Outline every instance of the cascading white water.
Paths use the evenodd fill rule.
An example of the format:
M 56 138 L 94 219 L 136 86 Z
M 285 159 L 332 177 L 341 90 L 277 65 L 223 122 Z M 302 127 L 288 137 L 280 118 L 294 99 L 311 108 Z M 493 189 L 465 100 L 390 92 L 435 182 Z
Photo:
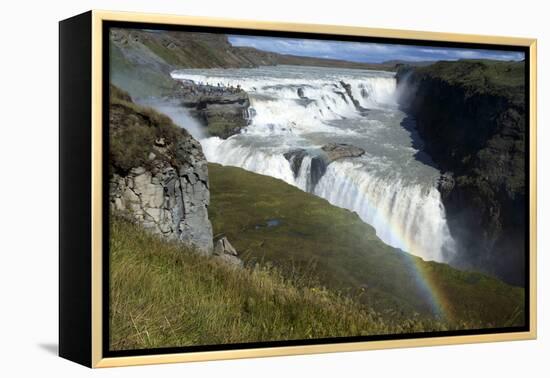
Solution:
M 250 171 L 274 177 L 282 180 L 288 183 L 295 185 L 294 175 L 287 161 L 281 153 L 277 153 L 268 150 L 255 148 L 249 145 L 240 144 L 237 140 L 233 138 L 226 140 L 221 139 L 217 137 L 213 137 L 201 140 L 203 151 L 208 161 L 228 165 L 240 167 Z
M 247 128 L 245 132 L 267 135 L 275 133 L 297 133 L 327 131 L 334 132 L 334 128 L 329 126 L 326 122 L 338 119 L 356 118 L 360 116 L 344 85 L 350 85 L 351 96 L 364 108 L 375 108 L 387 105 L 393 101 L 392 95 L 397 85 L 393 74 L 382 72 L 370 71 L 364 76 L 357 76 L 356 70 L 335 70 L 320 68 L 314 68 L 317 77 L 304 80 L 302 67 L 287 66 L 283 69 L 275 70 L 271 67 L 247 69 L 222 70 L 218 69 L 204 70 L 182 70 L 173 72 L 172 77 L 179 80 L 186 80 L 215 86 L 234 87 L 238 86 L 249 94 L 254 127 Z
M 426 259 L 433 260 L 441 260 L 446 253 L 452 252 L 453 242 L 450 236 L 445 219 L 445 215 L 438 190 L 434 187 L 429 187 L 419 184 L 405 184 L 400 177 L 378 177 L 372 174 L 362 165 L 347 161 L 332 163 L 315 188 L 314 193 L 319 196 L 324 198 L 334 205 L 355 211 L 363 220 L 373 226 L 377 231 L 377 236 L 385 243 L 419 255 Z
M 448 229 L 439 193 L 435 186 L 440 172 L 431 165 L 417 159 L 418 150 L 412 146 L 417 134 L 402 126 L 407 116 L 397 108 L 395 96 L 396 84 L 393 73 L 371 71 L 305 67 L 279 66 L 252 69 L 202 70 L 175 71 L 172 75 L 176 79 L 193 81 L 199 83 L 243 88 L 250 96 L 252 122 L 242 133 L 225 140 L 215 137 L 200 140 L 208 161 L 241 167 L 248 170 L 280 179 L 305 191 L 310 191 L 336 205 L 356 212 L 362 220 L 374 227 L 381 240 L 388 244 L 430 260 L 446 261 L 454 251 L 454 244 Z M 335 161 L 329 164 L 317 184 L 313 187 L 312 174 L 312 162 L 320 153 L 320 147 L 328 143 L 346 143 L 365 149 L 365 156 Z M 305 153 L 296 172 L 291 167 L 292 157 L 288 158 L 283 154 L 298 150 Z
M 309 191 L 313 190 L 311 176 L 311 168 L 312 158 L 309 156 L 305 156 L 302 161 L 298 173 L 295 177 L 295 185 L 301 189 L 305 191 Z

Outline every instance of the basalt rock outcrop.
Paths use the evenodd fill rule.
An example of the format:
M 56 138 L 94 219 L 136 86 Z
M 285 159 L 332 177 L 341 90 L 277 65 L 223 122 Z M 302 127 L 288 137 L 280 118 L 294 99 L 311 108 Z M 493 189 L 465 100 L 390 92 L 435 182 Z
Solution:
M 297 177 L 301 168 L 303 160 L 308 154 L 306 150 L 301 148 L 299 148 L 287 152 L 283 154 L 283 155 L 287 161 L 288 160 L 292 171 L 295 177 Z
M 326 155 L 326 159 L 328 164 L 336 160 L 344 158 L 350 158 L 362 156 L 365 152 L 364 149 L 348 144 L 330 143 L 321 147 L 321 149 Z
M 134 104 L 128 96 L 115 87 L 111 87 L 110 116 L 109 197 L 111 209 L 131 219 L 153 233 L 194 246 L 197 250 L 210 255 L 213 249 L 212 228 L 208 215 L 208 209 L 210 198 L 207 163 L 199 143 L 184 129 L 175 126 L 169 118 L 152 110 Z
M 519 285 L 524 285 L 526 225 L 526 193 L 527 171 L 525 159 L 526 136 L 525 81 L 525 62 L 503 62 L 472 60 L 454 62 L 441 62 L 425 67 L 402 67 L 397 74 L 398 86 L 405 95 L 400 99 L 403 108 L 416 119 L 416 127 L 425 144 L 425 150 L 444 173 L 439 182 L 439 186 L 451 232 L 459 244 L 459 252 L 454 263 L 465 268 L 479 270 L 496 275 L 508 282 Z
M 241 129 L 247 126 L 249 122 L 249 111 L 250 101 L 247 93 L 243 90 L 239 88 L 235 88 L 209 85 L 199 85 L 195 83 L 180 83 L 175 95 L 181 102 L 182 106 L 188 109 L 193 117 L 201 122 L 210 136 L 216 136 L 225 139 L 235 134 L 240 133 Z
M 454 188 L 455 184 L 455 181 L 452 172 L 444 172 L 439 178 L 437 184 L 438 191 L 439 191 L 443 200 L 447 199 L 447 198 Z
M 329 143 L 322 146 L 320 150 L 312 153 L 306 186 L 307 192 L 312 192 L 315 187 L 326 171 L 328 165 L 337 160 L 347 158 L 353 158 L 362 156 L 366 152 L 363 149 L 349 144 L 337 143 Z M 295 177 L 299 176 L 302 166 L 304 158 L 310 154 L 303 148 L 297 148 L 282 154 L 289 162 L 292 171 Z
M 349 99 L 351 100 L 355 107 L 357 111 L 363 114 L 364 114 L 369 110 L 360 105 L 360 104 L 358 100 L 354 98 L 351 88 L 351 85 L 342 81 L 340 81 L 341 86 L 342 86 L 346 93 Z M 346 98 L 347 97 L 343 96 L 344 100 L 347 102 Z

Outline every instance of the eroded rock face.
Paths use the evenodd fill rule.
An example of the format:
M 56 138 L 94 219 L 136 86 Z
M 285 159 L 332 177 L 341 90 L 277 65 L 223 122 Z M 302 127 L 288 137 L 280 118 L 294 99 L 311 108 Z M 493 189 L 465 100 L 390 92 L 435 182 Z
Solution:
M 347 95 L 354 105 L 357 111 L 361 113 L 361 114 L 365 114 L 368 110 L 360 105 L 359 100 L 355 99 L 352 93 L 351 86 L 350 84 L 343 82 L 345 81 L 340 81 L 340 83 L 342 87 L 345 91 Z M 346 102 L 347 102 L 345 95 L 341 94 Z
M 218 137 L 225 139 L 233 135 L 240 133 L 241 129 L 247 126 L 249 121 L 249 113 L 250 101 L 247 93 L 239 88 L 208 85 L 200 85 L 193 83 L 180 83 L 176 93 L 177 98 L 181 99 L 182 106 L 189 109 L 190 113 L 201 122 L 206 129 L 209 135 Z
M 452 172 L 444 172 L 440 177 L 437 184 L 437 187 L 443 199 L 446 199 L 448 196 L 452 191 L 455 185 L 454 177 Z
M 396 77 L 401 96 L 399 100 L 402 108 L 415 118 L 417 131 L 424 143 L 423 149 L 444 173 L 438 184 L 445 208 L 447 221 L 458 250 L 452 263 L 457 267 L 489 273 L 515 285 L 525 285 L 525 239 L 527 223 L 525 219 L 527 189 L 525 165 L 526 134 L 526 113 L 524 76 L 525 62 L 498 62 L 465 60 L 457 62 L 440 62 L 423 67 L 401 67 Z
M 199 142 L 184 130 L 174 125 L 169 118 L 160 115 L 149 109 L 142 108 L 119 94 L 110 107 L 110 138 L 112 147 L 110 153 L 110 185 L 109 196 L 111 209 L 141 224 L 145 229 L 173 240 L 177 240 L 196 247 L 198 251 L 208 254 L 212 253 L 213 247 L 211 222 L 208 217 L 208 208 L 210 201 L 207 164 Z M 117 91 L 113 88 L 112 96 Z
M 307 156 L 307 151 L 304 149 L 298 148 L 300 149 L 295 149 L 290 151 L 283 154 L 287 161 L 288 160 L 292 170 L 295 177 L 297 177 L 302 164 L 303 159 Z
M 325 173 L 329 164 L 339 159 L 348 158 L 352 158 L 361 156 L 366 152 L 363 149 L 352 145 L 346 144 L 329 143 L 321 147 L 321 151 L 310 156 L 311 160 L 309 168 L 309 177 L 308 177 L 305 190 L 309 192 L 313 192 L 314 188 Z M 304 158 L 309 155 L 307 150 L 301 148 L 297 148 L 283 154 L 283 155 L 289 163 L 295 178 L 299 176 L 302 166 Z
M 117 174 L 112 176 L 110 195 L 112 207 L 116 210 L 130 216 L 145 228 L 155 233 L 190 244 L 205 253 L 210 253 L 213 247 L 212 238 L 212 229 L 207 210 L 210 200 L 206 162 L 199 161 L 196 166 L 188 165 L 177 169 L 170 165 L 161 163 L 151 171 L 142 167 L 134 168 L 124 177 Z

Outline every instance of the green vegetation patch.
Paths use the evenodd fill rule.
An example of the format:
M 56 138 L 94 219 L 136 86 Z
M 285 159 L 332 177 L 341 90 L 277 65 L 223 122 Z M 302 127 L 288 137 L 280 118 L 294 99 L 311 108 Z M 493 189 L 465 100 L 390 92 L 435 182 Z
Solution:
M 462 60 L 457 62 L 451 61 L 441 61 L 428 66 L 415 68 L 415 74 L 422 76 L 425 75 L 447 82 L 451 85 L 456 85 L 464 87 L 469 95 L 480 94 L 494 95 L 507 98 L 517 104 L 524 104 L 525 68 L 525 64 L 523 61 L 517 62 L 512 62 L 485 60 Z
M 278 180 L 234 168 L 211 164 L 210 171 L 212 194 L 211 216 L 216 234 L 222 231 L 238 249 L 246 263 L 243 269 L 197 253 L 190 247 L 149 234 L 140 226 L 112 214 L 110 225 L 110 348 L 114 350 L 236 343 L 456 330 L 519 325 L 523 323 L 523 291 L 481 274 L 458 271 L 443 264 L 428 263 L 386 246 L 377 239 L 372 228 L 364 224 L 351 212 L 334 207 L 323 200 L 302 192 Z M 447 319 L 412 310 L 424 306 L 413 269 L 422 269 L 424 276 L 435 282 L 446 299 L 445 311 L 452 315 Z
M 115 86 L 110 85 L 110 95 L 109 160 L 111 168 L 116 172 L 126 173 L 132 168 L 143 166 L 147 167 L 153 160 L 149 158 L 154 154 L 156 163 L 163 160 L 177 166 L 176 152 L 178 140 L 189 135 L 187 131 L 177 126 L 166 116 L 150 108 L 141 106 L 132 102 L 128 94 Z
M 302 276 L 296 280 L 287 278 L 273 267 L 236 268 L 199 254 L 179 243 L 168 242 L 146 232 L 139 226 L 114 216 L 110 224 L 110 350 L 121 350 L 181 346 L 227 344 L 235 343 L 351 336 L 443 330 L 448 326 L 441 323 L 413 318 L 397 323 L 387 322 L 382 316 L 353 300 L 334 293 L 318 285 L 316 281 Z
M 411 316 L 432 317 L 467 323 L 469 327 L 497 327 L 523 324 L 524 290 L 484 275 L 456 270 L 447 265 L 423 260 L 386 245 L 377 237 L 373 228 L 361 221 L 357 214 L 331 205 L 326 201 L 271 177 L 255 174 L 239 168 L 209 164 L 211 199 L 209 214 L 216 235 L 226 235 L 245 261 L 252 263 L 271 262 L 286 275 L 314 275 L 322 285 L 348 296 L 356 298 L 388 319 L 405 319 Z

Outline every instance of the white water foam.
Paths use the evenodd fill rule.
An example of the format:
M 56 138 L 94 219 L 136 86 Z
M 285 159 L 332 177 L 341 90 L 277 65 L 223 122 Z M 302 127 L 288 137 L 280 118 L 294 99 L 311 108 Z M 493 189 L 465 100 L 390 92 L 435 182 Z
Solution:
M 292 185 L 295 185 L 294 175 L 287 161 L 282 154 L 240 145 L 236 139 L 232 139 L 224 140 L 217 137 L 210 138 L 201 140 L 203 151 L 208 161 L 226 165 L 240 167 L 250 171 L 280 179 Z
M 285 67 L 274 74 L 272 67 L 256 69 L 212 70 L 182 70 L 173 72 L 172 77 L 179 80 L 224 87 L 240 87 L 248 93 L 251 101 L 250 111 L 252 115 L 253 127 L 246 128 L 245 132 L 267 135 L 275 133 L 300 133 L 317 131 L 338 132 L 328 125 L 326 121 L 360 117 L 353 100 L 357 101 L 363 108 L 377 108 L 396 103 L 393 96 L 397 84 L 393 74 L 383 73 L 374 74 L 368 71 L 362 76 L 353 70 L 344 70 L 344 74 L 331 70 L 319 68 L 315 70 L 316 76 L 305 81 L 299 70 Z M 344 85 L 348 85 L 353 99 L 348 94 Z
M 360 164 L 355 164 L 349 161 L 333 162 L 329 165 L 326 172 L 315 187 L 314 193 L 319 196 L 328 200 L 331 204 L 351 210 L 356 212 L 362 220 L 371 225 L 376 229 L 378 237 L 387 244 L 421 256 L 426 259 L 440 261 L 445 259 L 445 254 L 454 250 L 454 242 L 450 235 L 446 221 L 444 209 L 442 205 L 439 191 L 434 187 L 429 187 L 419 184 L 407 185 L 397 176 L 386 177 L 373 175 Z
M 174 72 L 173 77 L 182 80 L 190 80 L 204 84 L 240 87 L 248 92 L 251 102 L 251 123 L 242 133 L 225 140 L 215 137 L 201 140 L 205 156 L 209 161 L 238 167 L 280 179 L 305 191 L 312 192 L 333 204 L 356 212 L 362 220 L 374 227 L 378 236 L 387 244 L 430 260 L 447 261 L 454 250 L 454 242 L 449 232 L 440 195 L 435 186 L 439 171 L 413 158 L 416 151 L 412 146 L 411 135 L 400 124 L 404 116 L 397 108 L 395 98 L 395 79 L 393 74 L 369 71 L 294 67 L 272 67 L 256 69 L 215 70 L 189 70 Z M 296 176 L 292 170 L 290 163 L 283 154 L 297 148 L 302 148 L 308 151 L 318 151 L 323 144 L 342 141 L 364 148 L 368 153 L 361 158 L 339 160 L 331 163 L 317 185 L 313 188 L 311 173 L 312 153 L 304 156 Z M 349 86 L 353 98 L 364 108 L 372 110 L 366 114 L 355 107 L 342 82 Z

